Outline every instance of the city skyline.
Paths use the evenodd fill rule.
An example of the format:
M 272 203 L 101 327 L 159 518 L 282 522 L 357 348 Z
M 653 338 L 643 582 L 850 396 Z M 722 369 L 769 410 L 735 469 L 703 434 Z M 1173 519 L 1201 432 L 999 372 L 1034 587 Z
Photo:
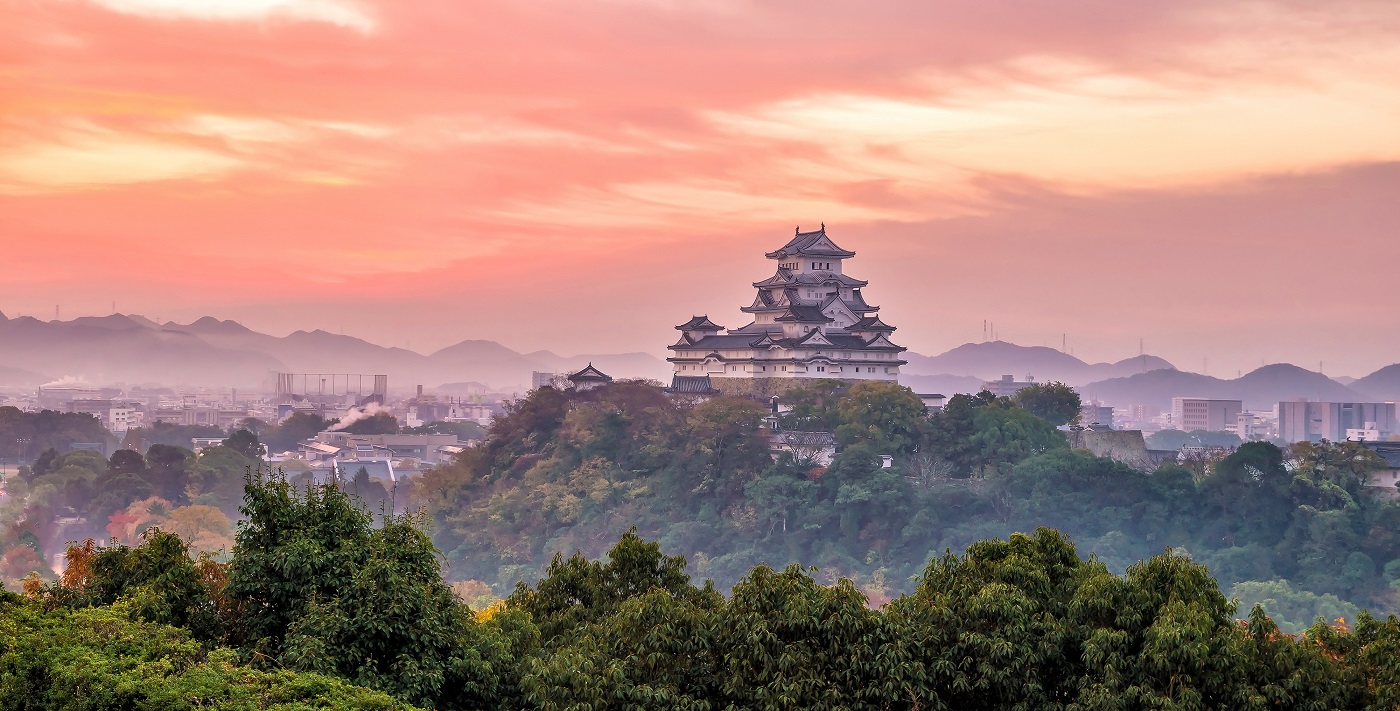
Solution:
M 981 339 L 986 320 L 1004 341 L 1069 349 L 1086 362 L 1122 360 L 1144 348 L 1182 368 L 1229 378 L 1265 363 L 1288 362 L 1334 375 L 1361 376 L 1396 361 L 1394 261 L 1400 250 L 1385 232 L 1400 216 L 1400 88 L 1390 79 L 1400 67 L 1400 17 L 1387 3 L 1178 3 L 1162 8 L 1091 2 L 1011 9 L 968 2 L 869 7 L 832 3 L 815 12 L 737 2 L 690 5 L 633 1 L 516 5 L 274 0 L 109 0 L 25 3 L 0 0 L 0 91 L 6 98 L 0 122 L 0 313 L 49 319 L 122 312 L 181 322 L 211 314 L 275 334 L 320 328 L 425 353 L 469 337 L 561 353 L 645 351 L 661 355 L 680 313 L 708 314 L 728 327 L 766 265 L 761 254 L 795 227 L 825 223 L 872 284 L 901 344 L 928 355 Z

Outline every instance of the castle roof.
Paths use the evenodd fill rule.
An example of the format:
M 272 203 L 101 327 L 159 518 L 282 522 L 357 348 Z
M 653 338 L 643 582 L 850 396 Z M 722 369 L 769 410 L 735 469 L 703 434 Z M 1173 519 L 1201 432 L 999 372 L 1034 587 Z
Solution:
M 841 333 L 821 333 L 820 337 L 830 342 L 830 346 L 804 343 L 813 338 L 811 331 L 798 338 L 784 338 L 773 332 L 751 332 L 708 335 L 690 344 L 679 343 L 669 346 L 669 350 L 706 350 L 710 356 L 719 351 L 774 346 L 785 348 L 810 348 L 817 347 L 844 350 L 872 350 L 900 352 L 907 349 L 891 343 L 882 333 L 868 339 L 857 335 Z
M 674 375 L 670 387 L 666 388 L 666 392 L 676 394 L 689 394 L 710 395 L 720 393 L 713 385 L 709 376 L 690 376 Z
M 724 327 L 717 325 L 710 320 L 706 314 L 699 316 L 694 316 L 688 322 L 674 327 L 678 330 L 687 331 L 704 331 L 711 330 L 715 331 L 724 330 Z
M 834 320 L 825 315 L 818 306 L 793 304 L 787 307 L 783 314 L 776 317 L 775 321 L 782 322 L 786 321 L 804 323 L 828 323 Z
M 854 257 L 855 253 L 841 248 L 831 241 L 825 232 L 824 222 L 819 230 L 810 232 L 802 232 L 796 229 L 794 238 L 777 251 L 766 253 L 767 257 L 771 259 L 781 259 L 793 256 L 814 256 L 844 258 Z
M 860 331 L 872 331 L 893 332 L 896 328 L 884 323 L 878 315 L 872 315 L 864 318 L 848 327 L 848 330 L 853 332 Z
M 600 371 L 590 362 L 585 368 L 568 376 L 569 380 L 574 383 L 585 382 L 611 382 L 613 378 Z
M 780 286 L 833 285 L 856 288 L 866 286 L 869 282 L 833 272 L 804 272 L 795 274 L 789 270 L 780 268 L 775 275 L 764 280 L 752 283 L 754 287 L 759 288 Z
M 869 312 L 877 311 L 880 307 L 869 305 L 864 299 L 861 290 L 858 288 L 853 290 L 851 302 L 848 304 L 853 310 L 858 312 L 862 311 Z

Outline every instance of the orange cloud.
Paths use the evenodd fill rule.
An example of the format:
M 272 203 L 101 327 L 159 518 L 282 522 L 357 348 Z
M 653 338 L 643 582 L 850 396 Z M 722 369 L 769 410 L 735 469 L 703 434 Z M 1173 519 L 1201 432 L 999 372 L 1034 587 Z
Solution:
M 1260 190 L 1274 176 L 1327 176 L 1400 160 L 1399 20 L 1389 3 L 1354 0 L 1321 6 L 1290 1 L 1145 3 L 823 3 L 799 7 L 736 0 L 703 4 L 643 1 L 480 3 L 325 0 L 0 0 L 0 246 L 23 273 L 0 282 L 0 309 L 37 312 L 69 297 L 98 312 L 113 299 L 148 312 L 179 294 L 184 308 L 265 315 L 294 302 L 332 311 L 365 307 L 359 292 L 405 308 L 444 295 L 530 305 L 529 325 L 476 313 L 502 309 L 492 301 L 461 317 L 503 339 L 573 338 L 581 349 L 642 348 L 666 333 L 668 314 L 745 300 L 744 284 L 765 268 L 756 255 L 798 221 L 848 228 L 870 268 L 898 279 L 884 302 L 917 313 L 936 287 L 984 270 L 989 246 L 1016 252 L 1077 243 L 1091 224 L 1056 220 L 1069 205 L 1113 212 L 1130 203 L 1183 232 L 1176 236 L 1127 229 L 1075 259 L 1038 258 L 1075 272 L 1133 271 L 1139 260 L 1159 260 L 1162 241 L 1191 246 L 1193 233 L 1269 250 L 1258 233 L 1224 231 L 1180 196 Z M 1063 278 L 1028 269 L 990 300 L 1000 308 L 1106 334 L 1141 314 L 1043 314 L 1026 305 L 1079 297 Z M 552 304 L 561 285 L 576 307 L 605 314 L 651 278 L 695 284 L 601 337 Z M 1316 245 L 1335 243 L 1337 228 L 1363 243 L 1384 238 L 1382 225 L 1345 222 L 1313 226 Z M 900 330 L 906 341 L 926 349 L 954 344 L 944 325 L 933 322 Z M 1299 234 L 1274 269 L 1317 269 Z M 1000 236 L 962 240 L 951 226 Z M 448 340 L 462 334 L 437 326 L 420 327 Z M 932 270 L 921 277 L 880 258 Z M 1394 180 L 1384 173 L 1366 173 L 1369 185 Z

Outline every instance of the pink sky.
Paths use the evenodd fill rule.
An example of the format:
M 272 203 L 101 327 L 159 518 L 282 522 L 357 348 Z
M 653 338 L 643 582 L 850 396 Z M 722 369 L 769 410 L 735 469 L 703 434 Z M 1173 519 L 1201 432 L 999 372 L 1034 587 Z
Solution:
M 850 266 L 905 346 L 931 354 L 980 337 L 987 318 L 1007 341 L 1070 346 L 1088 361 L 1133 356 L 1139 343 L 1184 367 L 1224 376 L 1279 360 L 1355 376 L 1400 359 L 1396 312 L 1400 198 L 1400 13 L 1393 1 L 1363 2 L 808 2 L 629 0 L 501 2 L 306 0 L 0 0 L 0 311 L 49 317 L 125 312 L 181 321 L 209 314 L 275 333 L 320 327 L 426 352 L 466 338 L 489 338 L 521 350 L 663 352 L 676 324 L 699 312 L 731 327 L 772 265 L 761 256 L 802 226 L 825 222 L 836 241 L 860 254 Z

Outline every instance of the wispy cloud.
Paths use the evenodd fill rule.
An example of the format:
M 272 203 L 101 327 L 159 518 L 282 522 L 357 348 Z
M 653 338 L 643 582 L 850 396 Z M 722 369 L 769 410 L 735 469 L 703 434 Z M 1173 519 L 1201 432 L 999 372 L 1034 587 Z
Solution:
M 289 21 L 322 22 L 366 33 L 374 31 L 377 23 L 366 7 L 350 0 L 91 0 L 96 4 L 112 11 L 159 19 L 193 19 L 209 21 Z
M 860 257 L 914 285 L 921 278 L 895 269 L 905 263 L 973 275 L 986 249 L 1073 242 L 1086 224 L 1056 219 L 1060 212 L 1129 195 L 1183 216 L 1176 230 L 1210 216 L 1179 197 L 1269 184 L 1272 175 L 1320 176 L 1400 159 L 1400 19 L 1391 0 L 1346 0 L 1320 5 L 1286 0 L 1010 3 L 974 1 L 790 4 L 727 0 L 719 4 L 645 0 L 453 3 L 447 0 L 0 0 L 0 234 L 10 263 L 26 264 L 25 287 L 0 279 L 0 300 L 30 299 L 38 279 L 57 288 L 85 289 L 92 275 L 62 281 L 72 262 L 43 267 L 55 245 L 96 254 L 137 277 L 121 285 L 132 297 L 157 300 L 195 273 L 216 274 L 229 294 L 251 281 L 273 277 L 288 299 L 305 298 L 333 284 L 385 277 L 400 298 L 487 281 L 504 291 L 563 278 L 578 308 L 609 309 L 612 284 L 659 273 L 693 277 L 691 285 L 753 267 L 761 236 L 824 220 L 880 247 Z M 1341 216 L 1327 226 L 1309 225 L 1320 245 L 1337 243 L 1337 233 L 1380 241 L 1387 226 Z M 1064 278 L 1029 270 L 1005 288 L 1013 296 L 1063 289 Z M 1115 260 L 1166 258 L 1124 227 Z M 723 305 L 745 296 L 735 286 L 694 287 L 693 298 Z M 1278 270 L 1319 270 L 1318 260 L 1297 254 L 1274 265 Z M 651 324 L 618 327 L 634 348 L 649 343 Z M 972 228 L 1007 238 L 959 240 L 951 226 Z M 939 337 L 932 328 L 900 330 L 911 339 Z M 1360 181 L 1394 187 L 1389 171 Z M 881 254 L 898 254 L 899 265 L 876 263 Z M 679 265 L 672 250 L 701 255 Z M 1196 229 L 1229 241 L 1212 223 Z
M 225 175 L 243 165 L 242 161 L 224 154 L 195 146 L 98 130 L 61 132 L 44 141 L 15 146 L 0 153 L 0 192 L 27 193 L 54 190 L 66 191 L 98 187 L 160 181 L 208 181 Z

